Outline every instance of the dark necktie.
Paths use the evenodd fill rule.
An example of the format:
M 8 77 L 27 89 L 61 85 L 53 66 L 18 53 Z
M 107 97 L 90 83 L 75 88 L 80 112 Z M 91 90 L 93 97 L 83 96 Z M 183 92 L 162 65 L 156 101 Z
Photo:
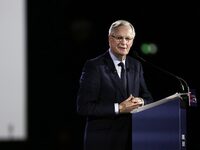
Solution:
M 121 79 L 123 87 L 125 91 L 126 94 L 127 88 L 126 90 L 127 86 L 126 73 L 125 67 L 123 62 L 121 62 L 117 65 L 121 66 Z

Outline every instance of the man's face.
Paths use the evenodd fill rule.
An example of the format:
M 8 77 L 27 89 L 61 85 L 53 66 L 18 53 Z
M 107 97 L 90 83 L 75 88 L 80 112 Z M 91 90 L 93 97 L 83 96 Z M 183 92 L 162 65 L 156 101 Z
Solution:
M 115 31 L 116 32 L 111 33 L 111 35 L 109 37 L 109 45 L 114 55 L 118 57 L 120 59 L 124 59 L 129 52 L 131 47 L 132 46 L 135 35 L 132 30 L 130 26 L 122 26 L 118 27 Z

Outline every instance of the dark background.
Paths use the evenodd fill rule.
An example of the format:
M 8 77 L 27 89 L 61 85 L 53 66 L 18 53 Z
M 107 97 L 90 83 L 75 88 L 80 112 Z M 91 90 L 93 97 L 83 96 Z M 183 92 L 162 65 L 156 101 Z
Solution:
M 27 60 L 28 66 L 27 70 L 28 82 L 28 91 L 27 95 L 28 103 L 28 107 L 27 111 L 28 115 L 27 121 L 28 127 L 28 137 L 27 141 L 16 141 L 0 142 L 0 147 L 34 149 L 47 149 L 64 150 L 73 149 L 82 150 L 83 131 L 85 120 L 76 114 L 76 96 L 80 74 L 84 63 L 87 59 L 92 58 L 104 52 L 108 49 L 108 30 L 112 22 L 119 19 L 124 19 L 128 20 L 134 24 L 136 32 L 136 38 L 129 56 L 132 56 L 132 50 L 137 51 L 140 55 L 148 61 L 184 79 L 188 84 L 191 89 L 196 89 L 197 97 L 199 91 L 198 78 L 199 76 L 198 69 L 199 29 L 199 23 L 200 13 L 196 3 L 177 3 L 179 4 L 160 2 L 159 4 L 147 2 L 136 3 L 127 1 L 111 2 L 110 6 L 105 2 L 100 2 L 96 1 L 88 3 L 84 2 L 73 2 L 62 0 L 37 1 L 32 0 L 27 2 Z M 160 99 L 175 93 L 180 87 L 179 82 L 174 77 L 156 70 L 151 66 L 144 64 L 144 68 L 148 86 L 155 99 Z M 187 107 L 187 149 L 192 150 L 200 146 L 196 136 L 199 136 L 199 125 L 198 121 L 199 107 Z M 144 55 L 140 50 L 141 43 L 156 43 L 159 52 L 155 55 Z

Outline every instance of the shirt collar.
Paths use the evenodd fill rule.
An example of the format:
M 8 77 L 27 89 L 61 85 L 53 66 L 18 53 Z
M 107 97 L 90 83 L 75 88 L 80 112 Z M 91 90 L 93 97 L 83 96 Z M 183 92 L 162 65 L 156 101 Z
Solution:
M 118 67 L 118 65 L 121 61 L 112 53 L 111 49 L 109 49 L 109 53 L 116 67 L 117 65 Z M 122 62 L 124 63 L 125 66 L 125 58 Z

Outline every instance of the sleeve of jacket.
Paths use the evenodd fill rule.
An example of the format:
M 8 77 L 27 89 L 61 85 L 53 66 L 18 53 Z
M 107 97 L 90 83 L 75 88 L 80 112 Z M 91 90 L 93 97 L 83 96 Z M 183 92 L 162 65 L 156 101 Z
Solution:
M 80 115 L 93 116 L 104 116 L 115 115 L 114 108 L 114 104 L 109 100 L 104 100 L 104 102 L 100 101 L 99 96 L 101 88 L 101 79 L 102 81 L 99 71 L 99 66 L 97 63 L 99 62 L 95 62 L 91 60 L 88 60 L 84 65 L 80 79 L 79 88 L 77 96 L 77 111 Z

